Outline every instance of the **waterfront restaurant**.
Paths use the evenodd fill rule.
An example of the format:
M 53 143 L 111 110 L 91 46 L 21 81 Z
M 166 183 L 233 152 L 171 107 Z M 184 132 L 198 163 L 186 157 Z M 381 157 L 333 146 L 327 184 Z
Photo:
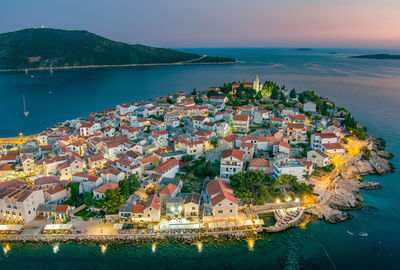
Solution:
M 0 234 L 20 234 L 18 233 L 22 232 L 23 225 L 16 225 L 13 224 L 9 225 L 0 225 Z
M 65 234 L 72 233 L 73 229 L 73 225 L 71 224 L 49 224 L 45 226 L 43 230 L 43 234 Z

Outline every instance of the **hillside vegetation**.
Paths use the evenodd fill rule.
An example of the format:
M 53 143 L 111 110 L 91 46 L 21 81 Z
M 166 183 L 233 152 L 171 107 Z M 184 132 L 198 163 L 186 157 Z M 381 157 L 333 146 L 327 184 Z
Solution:
M 132 45 L 120 42 L 113 41 L 86 31 L 74 31 L 45 28 L 32 28 L 18 31 L 0 34 L 0 69 L 14 69 L 35 68 L 62 67 L 98 65 L 116 65 L 139 64 L 159 64 L 184 62 L 188 61 L 193 63 L 228 62 L 234 62 L 235 60 L 230 58 L 214 57 L 202 57 L 196 54 L 182 52 L 170 49 L 151 47 L 138 44 Z M 191 60 L 202 58 L 196 62 Z

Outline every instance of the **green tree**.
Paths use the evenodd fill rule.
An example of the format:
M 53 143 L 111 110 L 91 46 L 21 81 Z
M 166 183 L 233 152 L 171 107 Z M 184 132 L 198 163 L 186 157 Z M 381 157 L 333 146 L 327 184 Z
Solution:
M 167 103 L 171 104 L 175 104 L 176 102 L 177 101 L 170 99 L 172 98 L 168 98 L 167 101 Z
M 273 89 L 271 94 L 270 98 L 276 100 L 280 97 L 280 91 L 277 89 Z
M 113 190 L 111 189 L 107 190 L 105 194 L 105 199 L 102 207 L 106 212 L 111 213 L 116 213 L 121 206 L 125 203 L 126 198 L 121 192 L 120 188 L 117 188 Z
M 290 92 L 289 96 L 291 97 L 289 98 L 296 98 L 297 94 L 296 95 L 296 90 L 294 89 L 293 88 Z
M 231 185 L 234 190 L 235 195 L 239 198 L 244 202 L 248 202 L 258 204 L 263 204 L 270 199 L 270 195 L 268 189 L 268 185 L 271 181 L 271 176 L 265 174 L 261 171 L 253 171 L 242 172 L 235 174 L 230 177 Z
M 92 207 L 90 206 L 94 205 L 93 193 L 91 192 L 85 192 L 83 195 L 84 204 L 88 207 Z
M 122 180 L 118 183 L 119 189 L 122 195 L 126 197 L 125 198 L 137 191 L 140 187 L 140 185 L 135 175 L 130 175 L 132 176 L 129 176 L 123 180 Z
M 185 155 L 183 156 L 182 157 L 182 161 L 185 162 L 189 162 L 195 159 L 195 155 Z
M 218 147 L 218 138 L 212 138 L 210 141 L 210 143 L 213 147 L 215 149 L 219 148 Z
M 304 93 L 300 93 L 298 99 L 300 103 L 304 104 L 305 102 L 305 97 Z
M 212 96 L 219 96 L 219 93 L 218 92 L 214 90 L 211 90 L 207 92 L 207 96 L 208 98 Z
M 363 146 L 363 148 L 362 146 L 360 150 L 363 154 L 362 159 L 365 160 L 370 160 L 371 156 L 371 152 L 370 149 L 369 149 L 365 146 Z
M 204 102 L 203 99 L 199 98 L 196 96 L 194 97 L 194 101 L 196 105 L 200 104 Z

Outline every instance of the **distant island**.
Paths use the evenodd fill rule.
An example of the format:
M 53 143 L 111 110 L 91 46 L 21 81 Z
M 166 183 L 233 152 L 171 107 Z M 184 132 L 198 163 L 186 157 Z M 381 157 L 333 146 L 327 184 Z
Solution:
M 354 58 L 371 59 L 375 59 L 392 60 L 396 60 L 400 59 L 400 55 L 388 54 L 366 54 L 368 55 L 363 55 L 351 56 L 348 58 Z
M 65 30 L 48 28 L 31 28 L 13 32 L 0 34 L 0 70 L 51 69 L 96 67 L 119 66 L 181 64 L 228 63 L 236 63 L 235 59 L 222 57 L 218 57 L 182 52 L 170 49 L 153 47 L 137 44 L 132 45 L 111 40 L 94 34 L 87 31 Z
M 298 51 L 312 51 L 312 49 L 310 48 L 298 48 L 294 50 Z

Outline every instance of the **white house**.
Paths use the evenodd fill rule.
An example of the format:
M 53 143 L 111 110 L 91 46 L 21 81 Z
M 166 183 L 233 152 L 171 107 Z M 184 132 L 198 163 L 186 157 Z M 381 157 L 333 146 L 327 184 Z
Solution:
M 175 159 L 171 159 L 161 164 L 155 168 L 148 171 L 148 174 L 152 174 L 152 173 L 160 175 L 164 177 L 168 177 L 173 178 L 179 170 L 179 161 Z
M 244 153 L 243 151 L 237 149 L 233 149 L 231 150 L 225 150 L 222 155 L 220 167 L 220 177 L 225 181 L 229 182 L 229 177 L 232 175 L 243 171 Z
M 103 182 L 103 178 L 101 177 L 84 174 L 76 174 L 72 175 L 72 181 L 74 182 L 78 182 L 80 183 L 79 190 L 80 193 L 87 192 L 91 192 L 96 188 L 100 186 Z
M 311 142 L 310 142 L 312 150 L 313 149 L 318 149 L 322 151 L 324 151 L 323 146 L 325 144 L 331 144 L 338 143 L 339 139 L 334 133 L 316 133 L 311 135 Z
M 316 149 L 308 152 L 307 153 L 307 161 L 309 161 L 316 165 L 318 167 L 324 167 L 328 165 L 331 158 L 329 155 L 317 149 Z
M 207 200 L 212 210 L 212 214 L 214 219 L 221 220 L 232 219 L 236 219 L 238 215 L 238 204 L 236 198 L 233 194 L 233 191 L 229 185 L 225 182 L 220 179 L 215 179 L 210 182 L 206 185 L 207 193 Z
M 92 135 L 98 130 L 102 127 L 101 126 L 99 123 L 90 123 L 86 122 L 82 124 L 79 129 L 80 133 L 80 136 L 88 136 Z
M 306 168 L 306 166 L 304 165 L 299 161 L 295 159 L 288 159 L 280 161 L 274 162 L 273 166 L 273 170 L 272 174 L 276 179 L 280 176 L 285 174 L 290 175 L 296 176 L 298 180 L 299 181 L 303 181 Z
M 305 103 L 303 108 L 304 112 L 308 112 L 315 113 L 316 111 L 316 104 L 314 102 L 308 101 L 310 102 Z
M 20 222 L 26 224 L 32 221 L 36 218 L 36 210 L 39 204 L 44 203 L 44 194 L 42 189 L 37 188 L 33 187 L 21 186 L 20 187 L 16 186 L 17 187 L 9 187 L 0 192 L 0 220 L 11 222 Z
M 247 115 L 235 115 L 233 119 L 233 124 L 235 131 L 244 132 L 248 132 L 249 130 L 249 125 L 250 117 Z
M 261 124 L 265 121 L 263 120 L 267 120 L 271 118 L 273 114 L 272 111 L 268 110 L 259 110 L 254 113 L 254 117 L 253 119 L 254 123 Z

